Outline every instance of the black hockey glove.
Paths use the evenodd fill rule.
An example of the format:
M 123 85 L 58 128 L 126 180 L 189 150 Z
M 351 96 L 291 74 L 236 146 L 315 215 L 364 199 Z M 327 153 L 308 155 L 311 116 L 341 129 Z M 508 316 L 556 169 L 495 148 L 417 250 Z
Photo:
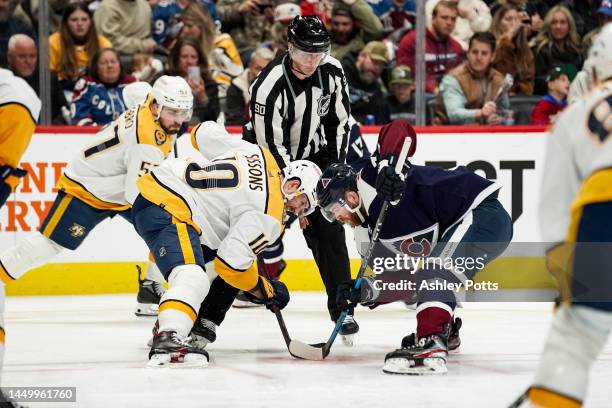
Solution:
M 343 282 L 338 286 L 336 299 L 336 303 L 338 308 L 343 311 L 352 309 L 361 302 L 361 289 L 354 289 L 355 280 L 349 280 Z
M 354 290 L 355 280 L 351 280 L 341 283 L 338 287 L 336 300 L 337 306 L 340 310 L 351 310 L 358 304 L 368 307 L 374 307 L 380 295 L 380 291 L 376 287 L 374 279 L 365 275 L 361 280 L 360 288 Z
M 284 283 L 276 280 L 269 280 L 263 277 L 260 277 L 257 287 L 260 290 L 261 298 L 256 297 L 248 292 L 245 292 L 251 301 L 260 304 L 264 304 L 268 310 L 274 311 L 274 309 L 278 309 L 282 310 L 288 303 L 290 299 L 289 291 Z
M 376 184 L 376 190 L 383 200 L 388 201 L 399 201 L 402 197 L 405 189 L 405 185 L 403 177 L 396 173 L 394 167 L 389 165 L 380 170 L 377 177 Z

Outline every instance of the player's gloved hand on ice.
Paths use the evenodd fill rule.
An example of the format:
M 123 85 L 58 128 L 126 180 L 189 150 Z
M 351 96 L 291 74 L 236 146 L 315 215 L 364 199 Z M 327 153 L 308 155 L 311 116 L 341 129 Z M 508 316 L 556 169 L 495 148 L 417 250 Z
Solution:
M 376 192 L 386 201 L 398 201 L 402 198 L 405 188 L 404 177 L 395 172 L 394 166 L 389 165 L 384 167 L 379 171 L 376 182 Z
M 267 309 L 274 311 L 274 309 L 278 309 L 282 310 L 288 303 L 290 299 L 289 291 L 284 283 L 276 280 L 269 280 L 260 276 L 257 287 L 259 294 L 256 299 L 252 299 L 255 303 L 264 304 Z

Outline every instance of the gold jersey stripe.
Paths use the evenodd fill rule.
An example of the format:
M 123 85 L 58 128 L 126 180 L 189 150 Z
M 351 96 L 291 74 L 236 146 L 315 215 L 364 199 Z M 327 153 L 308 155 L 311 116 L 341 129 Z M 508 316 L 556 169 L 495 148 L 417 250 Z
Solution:
M 0 260 L 0 280 L 5 284 L 7 284 L 15 280 L 8 272 Z
M 104 210 L 124 211 L 130 208 L 130 204 L 122 204 L 107 202 L 100 199 L 90 192 L 80 183 L 72 179 L 64 173 L 60 178 L 57 185 L 58 189 L 62 190 L 67 194 L 72 196 L 84 202 L 94 208 Z
M 179 311 L 185 313 L 194 323 L 196 319 L 197 314 L 193 308 L 189 305 L 185 303 L 178 300 L 166 300 L 159 305 L 159 313 L 161 313 L 165 310 L 174 310 Z
M 192 219 L 192 212 L 188 205 L 183 198 L 161 183 L 153 174 L 149 173 L 141 177 L 137 180 L 137 185 L 141 195 L 149 201 L 161 207 L 179 220 L 193 227 L 197 232 L 201 236 L 201 230 Z
M 227 283 L 234 287 L 244 291 L 251 291 L 257 284 L 259 275 L 258 274 L 257 268 L 253 262 L 247 270 L 241 270 L 235 269 L 222 259 L 217 256 L 214 260 L 214 266 L 216 271 L 223 279 Z
M 269 150 L 260 146 L 265 163 L 267 186 L 267 191 L 266 214 L 267 214 L 278 220 L 281 226 L 281 231 L 284 230 L 285 225 L 284 224 L 285 213 L 284 206 L 284 198 L 281 189 L 281 171 L 276 161 Z
M 3 327 L 0 327 L 0 343 L 4 344 L 5 342 L 5 331 Z
M 195 257 L 191 244 L 187 228 L 187 224 L 180 221 L 176 223 L 177 219 L 173 217 L 173 223 L 176 225 L 179 242 L 183 256 L 185 264 L 196 264 Z
M 190 133 L 191 141 L 192 146 L 198 151 L 200 151 L 196 136 L 197 132 L 202 124 L 203 123 L 201 123 L 194 127 Z
M 583 405 L 581 402 L 576 400 L 545 389 L 537 388 L 531 388 L 529 391 L 529 401 L 536 406 L 543 408 L 579 408 Z
M 589 204 L 597 203 L 601 202 L 612 201 L 612 168 L 607 168 L 595 172 L 588 177 L 582 184 L 581 188 L 571 207 L 571 216 L 572 220 L 569 231 L 568 238 L 569 242 L 575 242 L 577 234 L 578 223 L 581 217 L 583 207 Z
M 66 210 L 68 206 L 73 199 L 72 195 L 65 195 L 60 202 L 49 221 L 42 232 L 43 235 L 49 238 L 54 231 Z

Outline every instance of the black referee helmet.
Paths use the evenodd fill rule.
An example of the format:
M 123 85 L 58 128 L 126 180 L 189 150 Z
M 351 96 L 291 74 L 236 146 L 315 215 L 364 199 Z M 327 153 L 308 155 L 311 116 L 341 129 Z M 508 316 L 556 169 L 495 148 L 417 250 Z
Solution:
M 313 53 L 326 52 L 329 50 L 331 41 L 330 36 L 323 23 L 317 16 L 296 16 L 288 26 L 288 41 L 301 51 Z

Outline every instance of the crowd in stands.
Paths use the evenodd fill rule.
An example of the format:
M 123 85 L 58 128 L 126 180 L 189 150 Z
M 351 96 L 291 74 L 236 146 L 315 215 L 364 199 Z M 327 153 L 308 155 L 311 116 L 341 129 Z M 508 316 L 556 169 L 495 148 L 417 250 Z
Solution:
M 249 120 L 249 86 L 270 61 L 284 54 L 287 48 L 287 26 L 294 16 L 316 14 L 324 21 L 332 35 L 331 55 L 341 62 L 348 81 L 352 114 L 359 123 L 381 125 L 399 117 L 415 123 L 415 97 L 416 1 L 411 0 L 112 0 L 91 1 L 49 0 L 52 28 L 48 38 L 53 124 L 104 125 L 116 118 L 126 109 L 123 93 L 125 86 L 136 81 L 152 82 L 165 73 L 184 77 L 194 94 L 194 122 L 211 120 L 230 125 L 242 125 Z M 572 89 L 588 88 L 588 75 L 582 70 L 592 38 L 612 17 L 612 0 L 427 0 L 425 5 L 426 23 L 425 40 L 427 123 L 439 125 L 482 124 L 517 124 L 513 110 L 518 102 L 529 105 L 528 115 L 520 122 L 549 126 L 572 98 Z M 0 0 L 0 64 L 24 79 L 39 93 L 37 0 Z

